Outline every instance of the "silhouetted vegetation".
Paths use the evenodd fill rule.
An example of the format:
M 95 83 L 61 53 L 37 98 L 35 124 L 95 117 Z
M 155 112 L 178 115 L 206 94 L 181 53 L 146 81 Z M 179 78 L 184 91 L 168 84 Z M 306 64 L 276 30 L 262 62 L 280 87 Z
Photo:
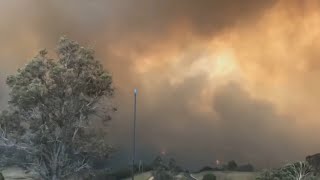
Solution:
M 216 180 L 216 176 L 213 174 L 207 174 L 203 176 L 202 180 Z
M 111 176 L 116 177 L 116 179 L 122 179 L 127 178 L 132 176 L 132 169 L 128 168 L 123 168 L 125 169 L 121 169 L 116 171 L 111 174 Z
M 198 172 L 210 171 L 214 171 L 214 168 L 213 168 L 209 166 L 205 166 L 201 168 Z
M 231 161 L 226 165 L 221 166 L 223 167 L 214 167 L 206 166 L 202 167 L 199 171 L 197 171 L 198 173 L 208 171 L 231 171 L 248 172 L 253 172 L 255 170 L 253 165 L 250 164 L 238 165 L 237 164 L 235 161 Z
M 226 170 L 222 167 L 215 167 L 205 166 L 201 168 L 198 172 L 213 171 L 222 171 Z
M 315 175 L 320 175 L 320 153 L 319 153 L 317 154 L 316 154 L 309 156 L 306 157 L 306 161 L 310 164 Z
M 172 158 L 171 157 L 167 163 L 161 156 L 157 156 L 153 162 L 153 170 L 152 174 L 155 180 L 173 180 L 178 173 L 181 172 L 182 168 L 179 167 L 176 162 L 175 159 Z
M 254 166 L 250 164 L 246 164 L 244 165 L 239 165 L 236 170 L 236 171 L 245 172 L 253 172 L 254 170 Z
M 229 161 L 226 168 L 228 169 L 226 170 L 232 171 L 236 170 L 238 166 L 236 162 L 233 160 L 231 161 Z

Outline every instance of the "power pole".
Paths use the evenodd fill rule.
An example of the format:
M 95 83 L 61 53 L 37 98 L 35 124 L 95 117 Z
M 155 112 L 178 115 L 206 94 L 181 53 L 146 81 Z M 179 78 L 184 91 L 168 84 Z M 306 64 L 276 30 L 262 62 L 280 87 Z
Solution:
M 133 129 L 133 145 L 132 160 L 132 180 L 134 180 L 134 169 L 135 167 L 134 168 L 135 160 L 135 145 L 136 141 L 135 143 L 136 129 L 136 107 L 137 93 L 137 89 L 134 89 L 134 114 Z

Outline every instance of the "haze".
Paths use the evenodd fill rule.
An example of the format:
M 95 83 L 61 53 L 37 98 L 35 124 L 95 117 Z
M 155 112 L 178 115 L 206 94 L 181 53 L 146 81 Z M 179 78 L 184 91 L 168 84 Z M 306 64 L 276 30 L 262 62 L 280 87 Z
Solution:
M 225 0 L 121 0 L 71 0 L 67 1 L 59 0 L 52 1 L 34 0 L 25 1 L 17 0 L 0 0 L 0 7 L 0 109 L 5 108 L 8 97 L 8 91 L 5 85 L 6 76 L 13 73 L 31 59 L 43 47 L 53 51 L 59 36 L 64 35 L 95 48 L 96 55 L 113 75 L 116 91 L 115 101 L 119 110 L 110 125 L 109 134 L 111 143 L 120 150 L 113 157 L 118 164 L 127 165 L 130 155 L 133 101 L 133 88 L 139 88 L 138 101 L 137 140 L 138 158 L 148 162 L 158 153 L 163 151 L 175 157 L 179 163 L 186 167 L 197 168 L 206 164 L 211 165 L 218 159 L 223 162 L 233 159 L 244 163 L 249 162 L 261 167 L 268 167 L 302 159 L 307 155 L 319 151 L 319 118 L 320 88 L 318 76 L 320 75 L 320 2 L 315 0 L 286 0 L 282 1 L 248 0 L 239 1 Z

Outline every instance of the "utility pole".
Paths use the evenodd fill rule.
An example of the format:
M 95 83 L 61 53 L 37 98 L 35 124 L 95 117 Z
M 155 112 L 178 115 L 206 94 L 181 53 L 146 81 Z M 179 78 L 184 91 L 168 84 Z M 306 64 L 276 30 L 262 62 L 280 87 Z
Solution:
M 136 129 L 136 107 L 137 93 L 137 89 L 134 89 L 134 117 L 133 121 L 134 119 L 133 124 L 133 149 L 132 154 L 133 152 L 132 157 L 132 180 L 134 180 L 134 170 L 135 166 L 134 168 L 135 160 L 135 145 L 136 141 L 135 143 Z

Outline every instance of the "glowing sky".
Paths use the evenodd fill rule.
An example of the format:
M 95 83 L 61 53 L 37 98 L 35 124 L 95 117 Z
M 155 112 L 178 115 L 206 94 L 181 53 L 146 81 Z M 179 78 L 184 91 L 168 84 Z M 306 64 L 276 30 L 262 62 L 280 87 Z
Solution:
M 132 105 L 132 91 L 136 86 L 139 90 L 138 107 L 138 156 L 142 159 L 147 159 L 157 152 L 165 151 L 175 156 L 184 166 L 195 167 L 214 162 L 218 159 L 222 162 L 233 159 L 243 162 L 252 162 L 260 166 L 266 166 L 303 158 L 309 154 L 319 152 L 320 142 L 316 137 L 320 135 L 319 130 L 320 82 L 320 1 L 312 0 L 301 1 L 297 0 L 245 0 L 241 1 L 233 0 L 122 0 L 87 0 L 53 1 L 31 0 L 26 1 L 14 0 L 1 0 L 0 5 L 0 104 L 5 106 L 8 93 L 4 83 L 5 76 L 13 72 L 36 54 L 38 50 L 46 47 L 53 51 L 59 36 L 64 34 L 86 45 L 93 46 L 97 52 L 97 56 L 114 76 L 115 85 L 117 89 L 116 101 L 119 111 L 110 126 L 110 139 L 121 150 L 124 161 L 130 158 L 126 153 L 130 142 Z

